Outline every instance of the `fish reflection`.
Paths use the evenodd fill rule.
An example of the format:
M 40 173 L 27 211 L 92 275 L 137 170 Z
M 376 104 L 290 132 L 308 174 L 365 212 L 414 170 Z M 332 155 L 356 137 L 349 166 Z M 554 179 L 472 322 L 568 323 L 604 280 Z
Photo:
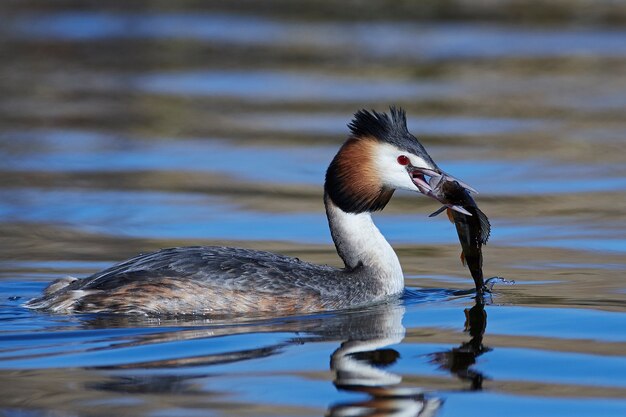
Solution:
M 462 380 L 470 382 L 470 389 L 475 390 L 481 390 L 484 376 L 481 372 L 471 368 L 476 362 L 476 358 L 486 352 L 492 351 L 491 349 L 483 345 L 483 336 L 486 329 L 487 321 L 487 315 L 482 301 L 477 300 L 476 304 L 470 309 L 465 309 L 466 322 L 465 323 L 465 330 L 469 332 L 471 338 L 468 342 L 462 343 L 459 347 L 446 351 L 434 353 L 430 355 L 433 363 L 437 364 L 440 369 L 447 370 Z

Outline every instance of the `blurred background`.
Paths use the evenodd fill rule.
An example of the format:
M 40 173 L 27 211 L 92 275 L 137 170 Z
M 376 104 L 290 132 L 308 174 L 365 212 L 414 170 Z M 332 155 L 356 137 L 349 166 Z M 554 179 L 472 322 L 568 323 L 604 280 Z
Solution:
M 592 413 L 623 415 L 626 393 L 625 365 L 626 323 L 626 1 L 584 0 L 268 1 L 69 1 L 4 0 L 0 5 L 0 282 L 3 288 L 0 332 L 15 338 L 14 331 L 49 331 L 60 323 L 22 310 L 19 304 L 61 275 L 83 276 L 135 254 L 170 246 L 200 244 L 234 245 L 278 251 L 316 262 L 339 265 L 323 214 L 322 187 L 326 166 L 347 135 L 352 113 L 361 108 L 385 111 L 392 103 L 406 108 L 410 128 L 441 167 L 481 191 L 476 201 L 492 221 L 492 238 L 484 250 L 486 276 L 500 275 L 517 281 L 515 286 L 497 286 L 491 318 L 508 310 L 500 329 L 511 329 L 512 318 L 539 311 L 535 330 L 521 331 L 497 343 L 523 350 L 522 333 L 539 353 L 575 349 L 589 366 L 571 372 L 565 362 L 528 371 L 507 368 L 519 351 L 498 364 L 505 367 L 504 379 L 534 381 L 541 386 L 541 395 L 528 386 L 502 385 L 496 376 L 490 388 L 506 394 L 492 411 Z M 454 228 L 444 217 L 427 218 L 438 206 L 430 199 L 399 193 L 376 221 L 399 254 L 409 287 L 463 289 L 472 287 L 468 271 L 457 261 L 460 250 Z M 408 311 L 410 328 L 455 329 L 456 337 L 438 339 L 438 344 L 452 344 L 462 332 L 464 298 L 444 305 L 461 313 L 449 321 L 421 322 L 423 311 Z M 444 407 L 444 416 L 466 407 L 473 398 L 451 396 Z M 556 408 L 518 408 L 537 394 Z M 325 391 L 311 407 L 317 415 L 333 397 Z M 31 405 L 32 393 L 25 389 L 14 396 Z M 16 407 L 1 399 L 0 407 Z

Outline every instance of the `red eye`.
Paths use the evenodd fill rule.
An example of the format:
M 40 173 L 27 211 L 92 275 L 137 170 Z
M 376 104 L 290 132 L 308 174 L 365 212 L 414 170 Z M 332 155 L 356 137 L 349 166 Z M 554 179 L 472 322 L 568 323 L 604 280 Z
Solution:
M 409 158 L 408 157 L 404 155 L 400 155 L 399 157 L 398 155 L 397 162 L 401 165 L 407 166 L 410 162 Z

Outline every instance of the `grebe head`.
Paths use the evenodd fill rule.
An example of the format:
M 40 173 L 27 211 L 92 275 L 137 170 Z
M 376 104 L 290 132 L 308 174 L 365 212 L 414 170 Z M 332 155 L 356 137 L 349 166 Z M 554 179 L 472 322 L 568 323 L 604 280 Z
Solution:
M 440 177 L 444 175 L 414 135 L 409 134 L 404 110 L 391 106 L 389 115 L 373 111 L 359 110 L 349 125 L 352 134 L 340 149 L 328 168 L 326 175 L 325 190 L 332 202 L 345 212 L 354 213 L 377 211 L 385 207 L 396 189 L 400 189 L 419 192 L 432 197 L 431 188 L 425 177 Z

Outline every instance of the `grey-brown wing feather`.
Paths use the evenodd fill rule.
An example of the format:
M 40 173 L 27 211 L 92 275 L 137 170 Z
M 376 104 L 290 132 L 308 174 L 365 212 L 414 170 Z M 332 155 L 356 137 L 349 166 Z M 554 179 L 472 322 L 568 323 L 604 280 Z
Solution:
M 342 273 L 339 269 L 307 263 L 294 258 L 268 252 L 237 248 L 195 246 L 164 249 L 157 252 L 143 254 L 71 284 L 71 289 L 92 290 L 110 290 L 138 280 L 147 281 L 158 281 L 164 277 L 173 278 L 190 279 L 234 290 L 251 290 L 278 293 L 283 289 L 296 287 L 317 290 L 316 283 L 327 281 L 329 277 L 336 277 Z M 320 280 L 312 279 L 315 275 L 319 275 Z

